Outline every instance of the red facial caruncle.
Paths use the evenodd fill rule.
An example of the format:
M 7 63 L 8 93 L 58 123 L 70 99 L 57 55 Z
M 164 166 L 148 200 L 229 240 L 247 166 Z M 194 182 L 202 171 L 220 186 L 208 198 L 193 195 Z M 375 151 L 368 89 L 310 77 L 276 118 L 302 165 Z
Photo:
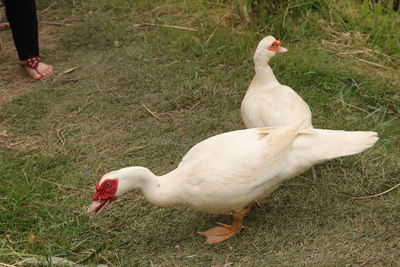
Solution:
M 276 40 L 274 41 L 273 41 L 271 45 L 268 48 L 268 50 L 276 52 L 280 51 L 279 50 L 281 45 L 281 41 L 277 40 Z
M 98 213 L 108 204 L 118 198 L 115 195 L 117 191 L 118 185 L 118 179 L 114 178 L 115 179 L 108 179 L 104 180 L 101 184 L 96 184 L 96 191 L 93 196 L 94 201 L 87 211 L 90 212 Z
M 115 194 L 117 190 L 118 184 L 118 179 L 107 179 L 103 181 L 103 182 L 100 187 L 99 182 L 96 186 L 96 192 L 93 196 L 93 200 L 98 201 L 98 200 L 105 201 L 109 200 L 111 201 L 116 200 L 116 198 Z

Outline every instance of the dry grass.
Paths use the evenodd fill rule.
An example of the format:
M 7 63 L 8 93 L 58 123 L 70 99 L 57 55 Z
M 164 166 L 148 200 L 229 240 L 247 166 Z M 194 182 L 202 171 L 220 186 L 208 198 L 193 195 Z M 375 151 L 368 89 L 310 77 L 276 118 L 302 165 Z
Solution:
M 370 35 L 361 33 L 357 31 L 353 33 L 347 32 L 340 32 L 330 27 L 325 27 L 326 30 L 329 35 L 330 39 L 326 40 L 322 39 L 321 42 L 322 48 L 330 51 L 333 55 L 343 59 L 347 59 L 352 60 L 355 69 L 365 72 L 365 69 L 377 75 L 390 80 L 395 85 L 399 85 L 400 80 L 397 73 L 400 68 L 400 59 L 395 57 L 390 56 L 384 53 L 372 48 L 368 41 L 370 39 Z

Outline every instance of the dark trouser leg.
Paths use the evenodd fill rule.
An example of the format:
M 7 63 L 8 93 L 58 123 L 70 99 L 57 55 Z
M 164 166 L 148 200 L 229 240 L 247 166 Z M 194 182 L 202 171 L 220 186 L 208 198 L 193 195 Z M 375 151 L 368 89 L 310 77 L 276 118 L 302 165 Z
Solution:
M 4 2 L 6 10 L 6 14 L 8 18 L 12 32 L 14 41 L 18 54 L 20 60 L 24 60 L 31 57 L 39 56 L 38 26 L 36 10 L 35 0 L 5 0 Z

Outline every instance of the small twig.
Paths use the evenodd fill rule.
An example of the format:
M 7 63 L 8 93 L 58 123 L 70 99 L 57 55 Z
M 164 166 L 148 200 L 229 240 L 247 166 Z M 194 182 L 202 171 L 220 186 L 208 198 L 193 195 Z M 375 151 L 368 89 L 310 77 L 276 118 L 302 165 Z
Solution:
M 134 27 L 150 26 L 155 27 L 159 27 L 168 28 L 184 30 L 191 31 L 198 31 L 198 29 L 186 27 L 180 26 L 171 25 L 163 24 L 144 23 L 143 23 L 139 23 L 137 24 L 133 24 Z
M 154 112 L 149 109 L 143 104 L 143 107 L 154 117 L 158 119 L 161 119 L 161 117 Z
M 67 23 L 53 22 L 43 21 L 39 21 L 40 24 L 44 24 L 58 26 L 73 26 L 73 24 Z
M 339 44 L 340 43 L 331 42 L 326 40 L 322 40 L 322 44 L 329 44 L 333 46 L 340 47 L 351 47 L 353 46 L 349 45 L 341 43 Z
M 166 67 L 173 65 L 177 63 L 180 63 L 178 62 L 180 61 L 177 60 L 173 61 L 163 66 Z
M 219 21 L 217 25 L 215 28 L 208 38 L 206 42 L 208 44 L 211 39 L 212 39 L 216 32 L 216 30 L 217 32 Z
M 142 149 L 143 148 L 148 146 L 146 145 L 142 145 L 144 146 L 138 146 L 129 148 L 127 151 L 127 152 L 131 152 Z
M 164 112 L 158 113 L 159 117 L 161 115 L 168 115 L 179 114 L 183 114 L 189 112 L 195 108 L 199 103 L 200 105 L 200 102 L 198 102 L 189 108 L 182 108 L 178 110 L 173 110 L 168 112 Z
M 344 55 L 353 54 L 357 54 L 368 53 L 368 50 L 355 50 L 353 51 L 347 51 L 335 53 L 334 55 Z
M 185 257 L 187 258 L 193 258 L 197 256 L 195 253 L 194 255 L 191 255 Z
M 371 49 L 367 49 L 370 51 L 380 55 L 384 57 L 390 59 L 388 60 L 393 59 L 397 61 L 399 60 L 398 58 L 390 56 L 386 54 L 376 50 Z
M 18 145 L 24 143 L 24 140 L 19 140 L 21 141 L 18 141 L 14 143 L 7 141 L 6 142 L 6 147 L 10 149 L 13 148 L 13 147 Z
M 98 254 L 99 257 L 106 261 L 109 265 L 114 266 L 116 266 L 110 262 L 107 258 L 100 254 Z
M 224 18 L 225 14 L 217 23 L 213 31 L 208 38 L 206 42 L 208 44 L 211 39 L 212 39 L 215 34 L 217 30 L 219 25 Z
M 383 192 L 376 194 L 368 196 L 362 196 L 356 197 L 352 197 L 352 199 L 365 199 L 377 197 L 385 194 L 391 191 L 400 186 L 400 183 L 396 185 Z
M 89 191 L 90 190 L 79 188 L 78 188 L 66 185 L 61 184 L 51 181 L 48 180 L 40 177 L 36 177 L 39 179 L 44 181 L 55 185 L 61 190 L 60 188 L 62 187 L 70 189 L 85 191 Z
M 1 263 L 0 261 L 0 266 L 9 267 L 16 267 L 16 265 L 10 265 L 5 263 Z
M 218 27 L 224 19 L 228 15 L 232 12 L 230 11 L 229 11 L 223 15 L 218 21 L 216 24 L 216 25 L 213 31 L 208 38 L 206 42 L 208 44 L 209 42 L 214 36 L 218 28 Z
M 61 75 L 73 72 L 74 71 L 80 67 L 81 66 L 75 66 L 77 67 L 73 67 L 65 70 L 60 73 L 60 75 Z
M 249 23 L 250 21 L 250 17 L 249 12 L 246 5 L 243 5 L 242 9 L 246 22 Z
M 56 2 L 57 1 L 53 1 L 47 8 L 40 12 L 40 15 L 42 15 L 50 9 Z
M 316 172 L 315 167 L 311 167 L 312 175 L 314 180 L 316 180 L 318 178 Z
M 365 63 L 380 67 L 385 69 L 392 70 L 392 69 L 383 65 L 373 62 L 369 61 L 359 58 L 356 59 L 358 60 Z
M 58 137 L 58 141 L 56 143 L 59 141 L 61 142 L 61 146 L 60 151 L 64 145 L 65 145 L 66 141 L 65 137 L 62 131 L 63 130 L 66 128 L 60 128 L 62 129 L 58 129 L 56 132 Z M 60 133 L 61 131 L 61 135 Z
M 364 112 L 368 114 L 369 114 L 371 113 L 357 106 L 344 102 L 343 100 L 336 97 L 334 97 L 334 98 L 343 104 L 358 110 Z
M 99 92 L 103 95 L 103 92 L 97 83 L 96 86 Z

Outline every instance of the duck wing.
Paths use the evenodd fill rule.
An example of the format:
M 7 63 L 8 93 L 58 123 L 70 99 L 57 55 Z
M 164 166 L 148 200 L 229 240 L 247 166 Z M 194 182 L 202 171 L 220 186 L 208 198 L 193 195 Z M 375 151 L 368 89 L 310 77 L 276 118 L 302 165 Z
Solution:
M 308 118 L 304 123 L 303 128 L 312 128 L 311 117 L 311 112 L 307 104 L 294 90 L 287 86 L 282 85 L 278 85 L 269 89 L 260 88 L 248 91 L 242 102 L 241 109 L 242 118 L 247 128 L 271 126 L 283 126 L 288 125 L 306 116 Z

